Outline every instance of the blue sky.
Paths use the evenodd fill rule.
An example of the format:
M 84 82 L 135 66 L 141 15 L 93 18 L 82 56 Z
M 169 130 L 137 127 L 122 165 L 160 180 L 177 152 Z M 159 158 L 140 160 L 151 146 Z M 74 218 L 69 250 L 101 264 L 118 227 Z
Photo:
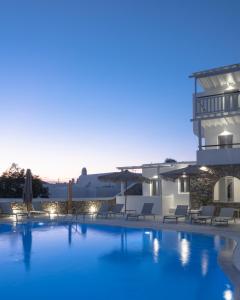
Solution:
M 31 168 L 33 172 L 45 178 L 56 179 L 64 179 L 78 176 L 83 166 L 91 173 L 115 170 L 115 166 L 130 165 L 162 161 L 167 157 L 172 157 L 178 160 L 194 160 L 197 142 L 192 132 L 191 118 L 193 82 L 188 77 L 192 72 L 213 67 L 240 62 L 240 35 L 239 18 L 240 2 L 236 0 L 206 0 L 198 1 L 172 0 L 164 1 L 144 0 L 110 0 L 59 0 L 23 1 L 1 0 L 0 5 L 0 102 L 1 106 L 0 131 L 1 142 L 0 153 L 0 171 L 5 170 L 13 161 L 25 168 Z

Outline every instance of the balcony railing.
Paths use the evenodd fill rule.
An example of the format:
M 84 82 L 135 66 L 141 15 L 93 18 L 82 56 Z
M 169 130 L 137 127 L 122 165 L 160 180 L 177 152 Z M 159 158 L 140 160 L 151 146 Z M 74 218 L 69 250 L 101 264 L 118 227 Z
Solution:
M 213 148 L 214 149 L 225 149 L 240 148 L 240 143 L 233 143 L 229 144 L 220 144 L 206 145 L 202 145 L 201 147 L 203 151 L 205 148 L 205 150 Z
M 208 96 L 198 97 L 196 98 L 195 109 L 195 116 L 197 117 L 201 117 L 205 115 L 214 115 L 219 114 L 239 112 L 240 114 L 240 93 L 239 91 L 237 92 L 227 93 Z

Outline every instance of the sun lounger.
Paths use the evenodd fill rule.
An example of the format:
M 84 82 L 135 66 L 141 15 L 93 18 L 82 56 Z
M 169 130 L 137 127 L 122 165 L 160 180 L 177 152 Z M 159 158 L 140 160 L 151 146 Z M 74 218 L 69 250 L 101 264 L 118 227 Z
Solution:
M 163 222 L 164 224 L 166 220 L 174 220 L 177 224 L 178 220 L 178 219 L 182 218 L 186 218 L 188 211 L 188 206 L 186 205 L 177 205 L 176 209 L 174 213 L 174 215 L 165 215 L 163 218 Z
M 30 211 L 30 215 L 35 215 L 33 214 L 38 215 L 45 214 L 45 215 L 47 214 L 50 218 L 50 213 L 51 215 L 50 211 L 47 210 L 43 208 L 43 203 L 38 201 L 39 202 L 34 202 L 32 206 L 33 209 Z
M 236 209 L 234 208 L 221 208 L 220 213 L 218 217 L 213 218 L 213 223 L 216 224 L 223 224 L 228 225 L 229 221 L 234 221 L 235 223 L 235 213 Z
M 28 214 L 27 210 L 25 210 L 13 211 L 13 210 L 12 206 L 10 202 L 1 202 L 0 205 L 1 212 L 0 213 L 1 216 L 15 216 L 15 217 L 18 222 L 18 217 L 21 216 L 27 216 L 27 218 L 29 214 Z
M 152 211 L 154 204 L 152 203 L 144 203 L 144 206 L 143 204 L 142 210 L 140 214 L 132 213 L 127 214 L 126 219 L 139 219 L 141 217 L 146 218 L 146 216 L 153 216 L 155 220 L 155 214 L 152 213 Z
M 108 213 L 109 216 L 115 215 L 113 216 L 120 215 L 124 215 L 124 211 L 123 213 L 122 210 L 124 206 L 124 204 L 115 204 Z
M 103 203 L 98 211 L 96 215 L 96 217 L 101 217 L 99 216 L 104 217 L 108 218 L 106 217 L 108 217 L 110 207 L 109 204 L 105 203 Z
M 213 217 L 214 217 L 215 207 L 213 205 L 210 205 L 206 206 L 202 206 L 200 213 L 198 216 L 193 216 L 191 220 L 191 222 L 195 222 L 204 223 L 206 224 L 208 220 L 212 223 Z

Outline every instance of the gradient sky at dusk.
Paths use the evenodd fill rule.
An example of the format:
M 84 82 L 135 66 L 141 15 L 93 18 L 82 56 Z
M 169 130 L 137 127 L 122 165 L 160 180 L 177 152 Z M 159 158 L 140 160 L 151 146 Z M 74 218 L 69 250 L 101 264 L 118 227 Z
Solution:
M 193 82 L 188 77 L 192 72 L 213 67 L 240 62 L 240 29 L 239 22 L 240 0 L 187 0 L 155 0 L 75 0 L 20 0 L 1 0 L 0 5 L 0 107 L 1 111 L 0 126 L 0 173 L 14 162 L 25 168 L 31 168 L 34 173 L 49 179 L 77 177 L 84 165 L 92 173 L 116 170 L 115 166 L 160 162 L 169 156 L 178 160 L 194 160 L 197 141 L 192 132 L 191 118 Z

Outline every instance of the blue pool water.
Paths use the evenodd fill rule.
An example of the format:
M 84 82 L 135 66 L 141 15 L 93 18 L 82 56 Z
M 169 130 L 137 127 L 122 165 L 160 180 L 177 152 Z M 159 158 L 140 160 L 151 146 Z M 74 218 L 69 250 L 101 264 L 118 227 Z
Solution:
M 39 299 L 44 300 L 65 299 L 151 299 L 218 300 L 222 299 L 229 300 L 233 299 L 234 288 L 218 264 L 217 258 L 222 246 L 226 242 L 217 237 L 213 237 L 187 233 L 180 233 L 173 231 L 159 231 L 80 224 L 62 224 L 29 223 L 14 225 L 0 225 L 0 299 L 23 299 L 28 300 Z

